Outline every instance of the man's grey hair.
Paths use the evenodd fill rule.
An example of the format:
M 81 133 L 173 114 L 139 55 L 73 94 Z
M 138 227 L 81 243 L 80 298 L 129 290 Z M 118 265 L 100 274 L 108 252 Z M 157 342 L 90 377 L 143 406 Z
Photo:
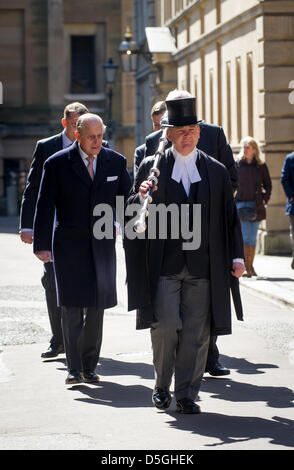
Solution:
M 172 100 L 182 99 L 194 97 L 193 96 L 189 91 L 183 90 L 175 89 L 168 93 L 168 94 L 165 101 Z
M 76 128 L 78 133 L 81 134 L 84 125 L 90 122 L 100 122 L 102 126 L 103 132 L 104 133 L 106 129 L 106 127 L 102 119 L 99 115 L 91 113 L 87 113 L 80 116 L 77 122 Z

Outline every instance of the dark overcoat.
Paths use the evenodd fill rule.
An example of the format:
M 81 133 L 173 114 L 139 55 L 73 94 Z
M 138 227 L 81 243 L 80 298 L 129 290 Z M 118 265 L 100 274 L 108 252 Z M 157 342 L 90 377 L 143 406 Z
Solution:
M 58 305 L 63 306 L 88 307 L 95 306 L 102 309 L 111 307 L 117 304 L 116 287 L 116 271 L 115 236 L 110 239 L 97 239 L 93 234 L 94 225 L 98 219 L 93 213 L 94 208 L 99 204 L 107 204 L 115 211 L 117 194 L 126 197 L 132 184 L 126 167 L 126 159 L 121 155 L 109 149 L 102 148 L 97 158 L 97 165 L 94 181 L 92 181 L 80 155 L 77 142 L 72 145 L 49 158 L 45 163 L 34 224 L 34 252 L 44 250 L 52 250 L 57 289 Z
M 230 288 L 234 293 L 236 301 L 235 306 L 238 319 L 243 320 L 242 305 L 240 300 L 238 279 L 231 275 L 232 263 L 233 258 L 244 258 L 242 237 L 239 219 L 232 194 L 232 190 L 228 173 L 224 166 L 201 151 L 201 156 L 205 162 L 209 182 L 210 194 L 209 239 L 210 267 L 211 295 L 211 312 L 212 316 L 211 335 L 231 334 L 231 307 Z M 133 240 L 125 237 L 124 242 L 126 259 L 128 294 L 128 310 L 137 310 L 137 329 L 148 328 L 155 320 L 153 308 L 153 303 L 161 270 L 165 240 L 159 239 L 148 240 L 146 231 L 146 238 L 142 239 L 137 238 Z M 166 203 L 166 175 L 169 159 L 174 159 L 171 150 L 167 150 L 160 162 L 160 174 L 158 184 L 158 190 L 154 192 L 152 204 Z M 127 206 L 139 202 L 139 196 L 138 192 L 141 182 L 147 178 L 154 161 L 154 157 L 147 157 L 141 164 L 133 187 L 127 202 Z

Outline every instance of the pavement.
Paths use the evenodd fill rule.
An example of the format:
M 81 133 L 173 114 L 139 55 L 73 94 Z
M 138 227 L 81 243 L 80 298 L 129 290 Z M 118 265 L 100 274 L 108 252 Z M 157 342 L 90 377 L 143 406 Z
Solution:
M 118 306 L 105 312 L 104 335 L 100 361 L 97 370 L 101 378 L 98 384 L 83 384 L 65 387 L 66 365 L 64 354 L 49 360 L 41 360 L 40 355 L 48 346 L 50 331 L 43 290 L 40 284 L 42 265 L 32 254 L 31 247 L 20 243 L 17 233 L 17 218 L 0 218 L 0 449 L 5 450 L 106 450 L 110 452 L 132 450 L 221 450 L 294 450 L 294 288 L 294 270 L 290 268 L 291 258 L 286 256 L 256 256 L 254 264 L 258 277 L 240 279 L 245 321 L 240 323 L 233 315 L 233 335 L 218 337 L 221 360 L 231 371 L 230 375 L 216 379 L 205 373 L 199 397 L 202 414 L 195 416 L 183 416 L 176 413 L 174 398 L 169 410 L 162 412 L 153 407 L 151 397 L 154 381 L 149 330 L 135 331 L 135 312 L 127 312 L 124 260 L 121 242 L 117 242 L 118 272 Z

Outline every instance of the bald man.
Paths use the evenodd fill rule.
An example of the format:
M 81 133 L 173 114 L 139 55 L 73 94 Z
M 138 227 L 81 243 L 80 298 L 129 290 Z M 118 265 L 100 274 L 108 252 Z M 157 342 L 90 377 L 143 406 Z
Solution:
M 95 207 L 105 203 L 115 214 L 116 196 L 127 196 L 131 186 L 131 182 L 126 166 L 126 159 L 116 152 L 102 147 L 102 138 L 105 127 L 101 118 L 95 114 L 87 113 L 77 120 L 76 141 L 73 145 L 55 154 L 46 161 L 37 205 L 34 229 L 34 253 L 41 261 L 46 262 L 53 260 L 56 279 L 58 304 L 62 309 L 62 325 L 68 372 L 65 384 L 74 384 L 82 382 L 92 383 L 99 380 L 96 370 L 100 352 L 104 309 L 115 306 L 117 302 L 116 287 L 115 222 L 113 219 L 112 237 L 94 237 L 94 226 L 98 220 L 93 213 Z M 57 219 L 54 224 L 54 213 Z

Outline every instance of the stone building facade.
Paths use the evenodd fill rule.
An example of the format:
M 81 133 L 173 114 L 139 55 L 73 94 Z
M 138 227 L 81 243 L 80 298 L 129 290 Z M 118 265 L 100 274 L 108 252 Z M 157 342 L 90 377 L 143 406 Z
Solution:
M 163 98 L 166 90 L 165 84 L 188 90 L 197 96 L 197 113 L 199 118 L 211 123 L 223 126 L 224 130 L 236 156 L 240 149 L 240 140 L 249 134 L 260 142 L 262 153 L 262 157 L 269 167 L 273 185 L 272 196 L 267 208 L 267 219 L 261 223 L 258 239 L 260 252 L 267 254 L 288 253 L 290 249 L 288 219 L 284 214 L 285 198 L 280 181 L 281 168 L 286 154 L 294 150 L 294 106 L 290 96 L 294 78 L 294 1 L 246 0 L 162 0 L 158 2 L 134 0 L 134 7 L 138 9 L 138 5 L 144 3 L 150 15 L 146 15 L 145 27 L 168 28 L 174 38 L 176 50 L 167 54 L 152 54 L 148 73 L 145 69 L 145 89 L 148 76 L 150 95 L 149 101 L 153 102 Z M 137 95 L 142 93 L 140 80 L 144 70 L 140 69 L 136 73 Z M 137 141 L 149 130 L 148 126 L 137 130 Z M 138 28 L 142 37 L 144 29 L 142 25 Z M 148 49 L 149 42 L 146 34 L 145 44 Z
M 127 24 L 133 28 L 133 0 L 39 0 L 0 0 L 0 79 L 3 89 L 3 101 L 0 105 L 0 215 L 16 214 L 35 145 L 37 140 L 62 131 L 61 122 L 64 106 L 73 101 L 79 101 L 87 105 L 90 111 L 100 114 L 106 123 L 108 119 L 108 91 L 104 77 L 103 65 L 110 57 L 119 66 L 119 57 L 117 48 Z M 128 166 L 132 169 L 134 145 L 134 86 L 133 75 L 123 73 L 119 67 L 117 77 L 113 90 L 112 117 L 116 125 L 113 147 L 128 158 Z

